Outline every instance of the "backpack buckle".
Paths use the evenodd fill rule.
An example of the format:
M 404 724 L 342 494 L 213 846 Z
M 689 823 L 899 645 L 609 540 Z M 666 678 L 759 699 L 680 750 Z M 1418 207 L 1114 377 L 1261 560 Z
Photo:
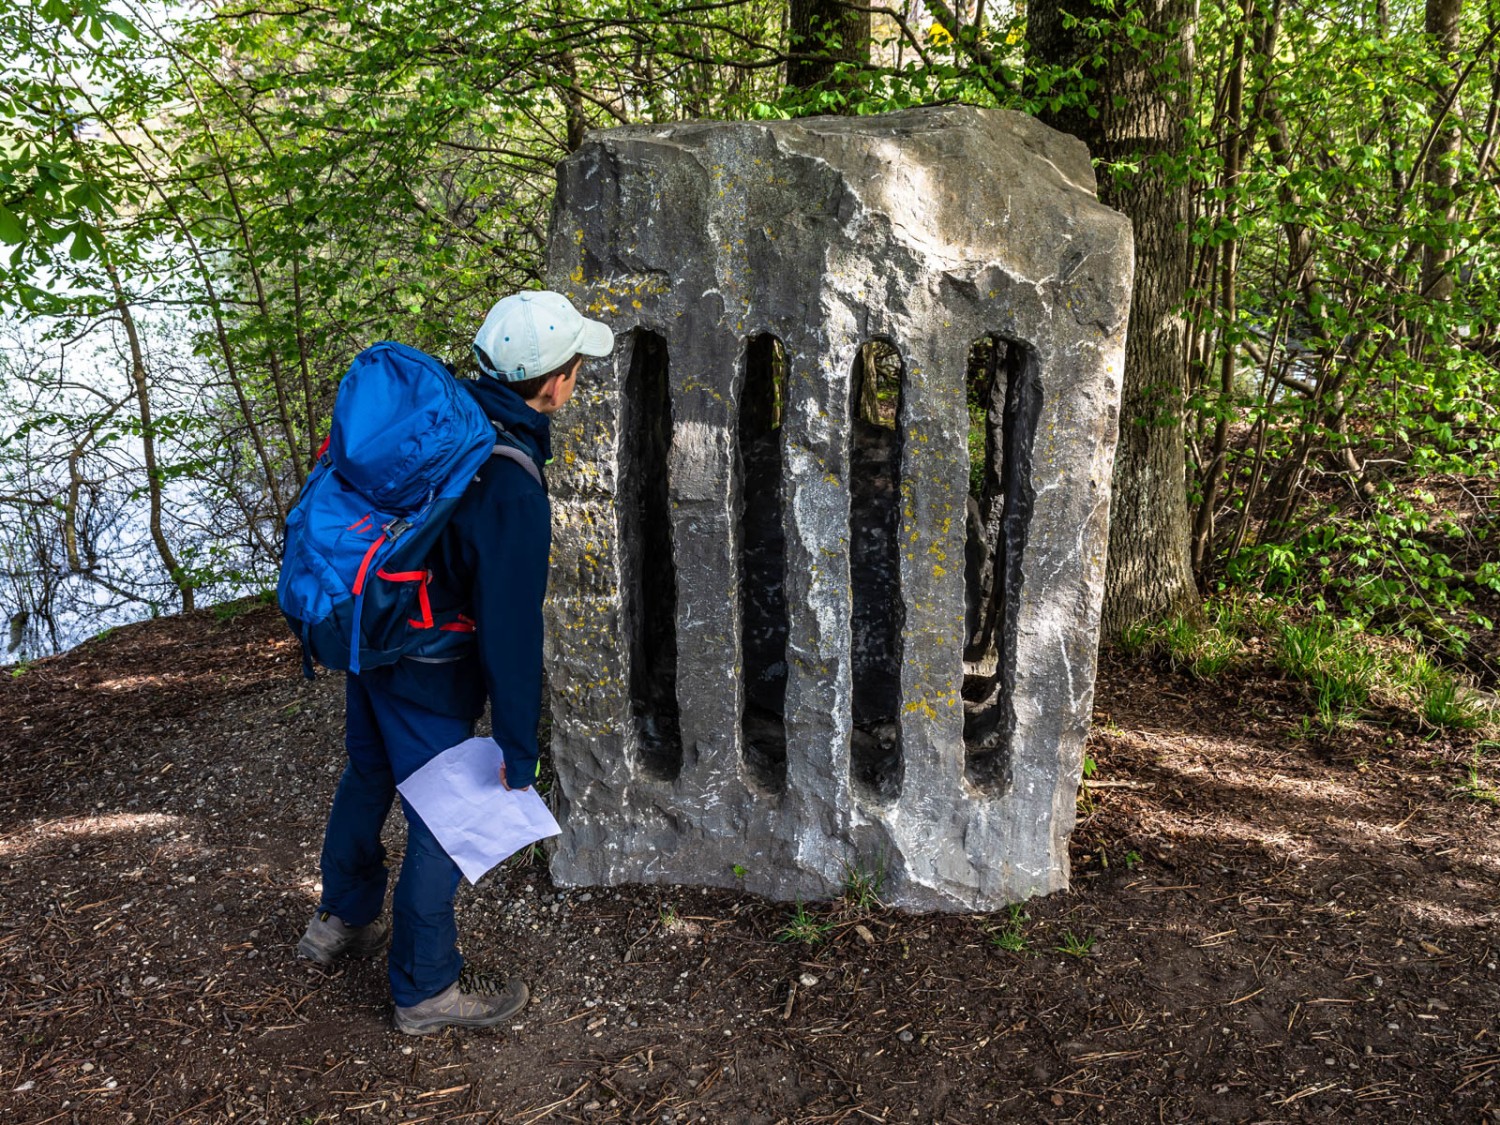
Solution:
M 411 528 L 411 523 L 403 518 L 397 517 L 381 526 L 389 543 L 395 540 Z

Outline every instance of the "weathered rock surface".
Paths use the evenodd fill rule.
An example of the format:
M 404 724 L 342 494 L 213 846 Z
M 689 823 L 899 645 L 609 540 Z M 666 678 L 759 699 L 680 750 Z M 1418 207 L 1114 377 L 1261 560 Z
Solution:
M 1091 706 L 1132 252 L 1128 222 L 1100 204 L 1083 144 L 1014 113 L 937 107 L 879 117 L 635 127 L 594 134 L 560 168 L 547 281 L 620 334 L 616 355 L 593 364 L 555 430 L 555 549 L 547 631 L 562 832 L 552 871 L 561 884 L 669 881 L 739 887 L 779 898 L 836 896 L 850 871 L 883 872 L 885 901 L 909 908 L 984 910 L 1068 884 L 1067 841 Z M 968 501 L 971 344 L 996 336 L 991 495 L 984 519 Z M 894 346 L 904 370 L 892 430 L 857 415 L 861 346 L 878 339 Z M 996 575 L 995 641 L 965 677 L 966 589 L 980 572 Z

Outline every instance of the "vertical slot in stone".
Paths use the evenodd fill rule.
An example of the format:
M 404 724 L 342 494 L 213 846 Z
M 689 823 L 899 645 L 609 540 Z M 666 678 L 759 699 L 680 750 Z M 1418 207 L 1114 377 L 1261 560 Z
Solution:
M 741 655 L 745 688 L 744 708 L 741 718 L 741 746 L 747 772 L 762 788 L 774 793 L 786 789 L 785 698 L 788 674 L 786 652 L 789 624 L 785 582 L 785 546 L 782 498 L 782 424 L 786 401 L 787 367 L 783 346 L 775 336 L 765 333 L 749 341 L 746 349 L 737 425 L 737 465 L 740 501 L 738 555 Z
M 1001 793 L 1009 783 L 1014 727 L 1015 644 L 1024 552 L 1033 504 L 1032 453 L 1041 404 L 1041 389 L 1034 356 L 1025 345 L 995 334 L 976 339 L 969 353 L 966 376 L 969 428 L 970 471 L 965 558 L 964 730 L 967 780 L 983 792 Z
M 632 337 L 630 365 L 623 390 L 621 406 L 622 444 L 619 507 L 623 556 L 623 620 L 630 652 L 629 680 L 636 755 L 647 773 L 661 780 L 676 780 L 683 762 L 677 694 L 676 583 L 668 486 L 668 463 L 673 435 L 667 349 L 663 337 L 639 328 Z
M 904 369 L 900 353 L 889 342 L 876 340 L 860 347 L 851 378 L 849 567 L 852 599 L 851 666 L 853 685 L 853 722 L 850 751 L 851 778 L 861 793 L 878 800 L 893 800 L 900 793 L 902 766 L 899 726 L 901 653 L 904 606 L 901 596 L 899 542 L 903 437 L 902 404 Z

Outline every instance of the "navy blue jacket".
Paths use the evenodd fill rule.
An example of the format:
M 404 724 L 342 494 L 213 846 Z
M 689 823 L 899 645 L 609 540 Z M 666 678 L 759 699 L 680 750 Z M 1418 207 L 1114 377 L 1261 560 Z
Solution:
M 433 576 L 428 589 L 435 615 L 458 609 L 475 622 L 475 645 L 466 656 L 453 663 L 427 664 L 408 659 L 363 673 L 392 694 L 441 714 L 470 719 L 481 716 L 486 696 L 490 699 L 494 737 L 504 752 L 507 784 L 514 788 L 531 785 L 535 780 L 542 687 L 542 605 L 547 583 L 551 541 L 550 504 L 545 490 L 515 460 L 492 456 L 466 491 L 427 562 Z M 519 396 L 488 377 L 464 383 L 490 418 L 498 422 L 533 455 L 539 469 L 550 459 L 550 418 L 528 407 Z

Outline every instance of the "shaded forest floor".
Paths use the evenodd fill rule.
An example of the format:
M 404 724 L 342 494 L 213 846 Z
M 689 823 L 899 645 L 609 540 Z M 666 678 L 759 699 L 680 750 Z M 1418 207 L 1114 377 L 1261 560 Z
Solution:
M 301 682 L 297 653 L 272 609 L 235 616 L 207 612 L 129 627 L 0 681 L 0 1116 L 6 1122 L 574 1122 L 1409 1121 L 1500 1122 L 1500 754 L 1476 757 L 1479 735 L 1432 735 L 1403 713 L 1380 714 L 1325 738 L 1308 726 L 1299 690 L 1268 671 L 1237 671 L 1204 685 L 1143 660 L 1104 659 L 1089 754 L 1098 763 L 1073 842 L 1074 890 L 988 917 L 910 916 L 842 903 L 809 905 L 821 942 L 779 940 L 794 908 L 732 893 L 673 888 L 555 890 L 540 862 L 514 862 L 460 897 L 460 930 L 469 959 L 527 975 L 535 997 L 508 1031 L 411 1039 L 391 1032 L 382 964 L 362 961 L 326 974 L 291 954 L 314 903 L 321 824 L 340 765 L 340 679 Z

